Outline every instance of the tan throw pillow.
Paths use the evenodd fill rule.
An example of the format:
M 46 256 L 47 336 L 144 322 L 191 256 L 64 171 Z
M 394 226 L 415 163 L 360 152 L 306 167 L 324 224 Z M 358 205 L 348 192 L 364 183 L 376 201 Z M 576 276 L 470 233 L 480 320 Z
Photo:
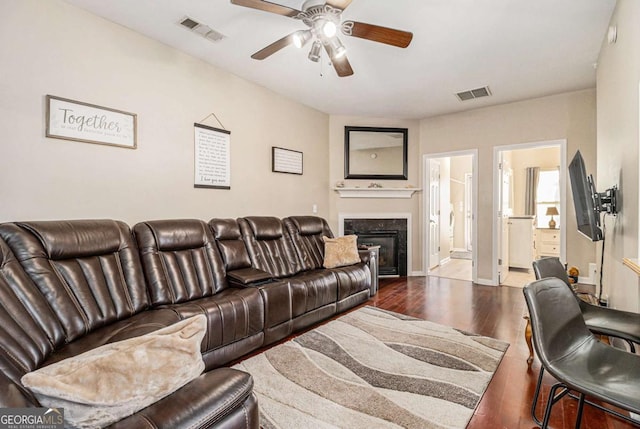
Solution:
M 324 262 L 323 265 L 326 268 L 333 268 L 351 265 L 360 262 L 360 257 L 357 248 L 357 235 L 349 235 L 344 237 L 330 238 L 323 236 L 323 240 L 325 244 Z
M 104 427 L 130 415 L 172 393 L 202 373 L 204 366 L 200 349 L 207 325 L 206 316 L 200 315 L 179 322 L 151 333 L 119 342 L 108 344 L 28 373 L 22 377 L 22 384 L 33 392 L 42 406 L 53 408 L 64 408 L 65 427 L 88 428 Z

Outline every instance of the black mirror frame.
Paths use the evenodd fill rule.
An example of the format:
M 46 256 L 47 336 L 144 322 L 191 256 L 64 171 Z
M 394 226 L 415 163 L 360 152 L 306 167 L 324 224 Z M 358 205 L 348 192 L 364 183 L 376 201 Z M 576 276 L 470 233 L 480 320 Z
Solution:
M 344 145 L 344 175 L 345 179 L 363 179 L 386 180 L 408 180 L 408 128 L 374 127 L 345 126 Z M 403 174 L 399 175 L 379 174 L 349 174 L 350 166 L 349 148 L 350 146 L 350 133 L 351 131 L 373 132 L 390 133 L 388 132 L 402 133 L 403 137 Z

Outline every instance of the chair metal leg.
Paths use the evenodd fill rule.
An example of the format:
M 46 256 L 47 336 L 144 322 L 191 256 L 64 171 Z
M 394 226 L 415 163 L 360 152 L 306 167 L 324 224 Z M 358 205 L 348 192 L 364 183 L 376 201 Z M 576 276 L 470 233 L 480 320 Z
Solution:
M 531 415 L 532 419 L 538 426 L 542 426 L 542 422 L 538 419 L 536 415 L 536 411 L 538 400 L 540 394 L 543 376 L 545 368 L 541 367 L 539 373 L 538 379 L 535 390 L 531 408 Z
M 581 425 L 581 421 L 585 400 L 585 394 L 581 393 L 580 392 L 579 399 L 576 421 L 575 429 L 579 429 Z
M 559 384 L 554 384 L 551 388 L 549 393 L 548 400 L 546 406 L 542 424 L 541 427 L 543 429 L 547 429 L 549 422 L 553 405 L 554 405 L 554 399 L 556 390 L 561 387 Z
M 565 396 L 571 392 L 563 383 L 555 383 L 551 388 L 549 395 L 541 428 L 543 429 L 547 429 L 551 415 L 552 407 Z M 559 389 L 563 390 L 559 393 L 555 394 Z

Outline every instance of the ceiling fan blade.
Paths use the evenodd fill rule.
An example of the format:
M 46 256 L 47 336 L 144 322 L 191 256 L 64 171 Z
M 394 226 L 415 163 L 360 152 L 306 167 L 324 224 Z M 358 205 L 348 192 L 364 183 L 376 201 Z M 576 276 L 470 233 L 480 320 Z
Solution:
M 344 10 L 350 5 L 352 0 L 327 0 L 326 3 L 330 6 L 343 10 Z
M 231 0 L 231 3 L 237 5 L 273 13 L 285 16 L 291 17 L 295 17 L 300 11 L 284 6 L 266 1 L 260 0 Z
M 376 25 L 352 21 L 345 21 L 342 25 L 342 32 L 346 35 L 365 39 L 398 47 L 405 48 L 411 43 L 413 33 Z
M 334 67 L 339 77 L 345 77 L 350 76 L 354 74 L 354 72 L 346 56 L 346 55 L 336 60 L 331 60 Z
M 331 59 L 331 55 L 329 50 L 328 45 L 324 45 L 326 51 L 339 77 L 345 77 L 350 76 L 354 74 L 354 72 L 346 56 L 346 55 L 336 59 Z
M 284 48 L 293 43 L 293 33 L 292 33 L 276 41 L 257 52 L 250 57 L 257 60 L 262 60 L 266 58 Z

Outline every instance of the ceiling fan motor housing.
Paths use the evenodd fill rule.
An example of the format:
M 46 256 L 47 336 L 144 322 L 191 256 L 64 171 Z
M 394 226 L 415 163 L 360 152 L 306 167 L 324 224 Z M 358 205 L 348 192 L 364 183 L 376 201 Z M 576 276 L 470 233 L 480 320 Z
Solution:
M 302 20 L 304 24 L 310 28 L 314 36 L 320 39 L 325 43 L 328 43 L 324 40 L 335 36 L 337 30 L 340 26 L 342 10 L 326 5 L 319 6 L 314 6 L 307 8 L 304 12 L 300 12 L 295 18 Z

